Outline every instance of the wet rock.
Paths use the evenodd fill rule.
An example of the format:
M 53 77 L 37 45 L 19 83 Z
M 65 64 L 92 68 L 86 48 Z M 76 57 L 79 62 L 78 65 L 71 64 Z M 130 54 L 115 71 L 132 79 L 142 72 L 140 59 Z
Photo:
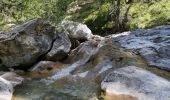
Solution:
M 7 72 L 9 73 L 6 73 L 0 76 L 0 100 L 11 100 L 12 99 L 12 95 L 14 91 L 13 87 L 22 83 L 23 79 L 24 78 L 22 78 L 16 74 L 12 72 Z
M 71 46 L 71 42 L 69 38 L 66 33 L 60 33 L 56 39 L 53 43 L 53 45 L 50 51 L 46 54 L 46 58 L 47 60 L 51 60 L 55 61 L 64 59 L 68 54 L 70 52 Z
M 31 75 L 32 73 L 32 77 L 38 77 L 42 78 L 43 77 L 47 77 L 51 76 L 60 71 L 67 65 L 65 64 L 63 64 L 59 62 L 45 61 L 41 61 L 38 63 L 29 70 L 32 72 Z
M 92 40 L 94 41 L 88 41 L 83 43 L 78 47 L 72 51 L 67 60 L 71 62 L 70 63 L 76 64 L 78 62 L 78 65 L 71 73 L 81 77 L 84 76 L 83 78 L 91 78 L 95 79 L 99 76 L 104 76 L 107 72 L 116 69 L 114 68 L 118 68 L 129 65 L 138 65 L 142 66 L 144 65 L 138 63 L 143 62 L 138 59 L 135 54 L 128 52 L 126 52 L 122 49 L 117 46 L 115 42 L 114 42 L 110 39 L 106 39 L 106 38 L 99 41 L 97 40 L 98 41 Z M 81 65 L 79 62 L 82 62 Z
M 63 99 L 78 100 L 96 100 L 100 94 L 100 84 L 101 82 L 107 74 L 117 68 L 119 68 L 128 65 L 134 65 L 139 62 L 134 56 L 134 55 L 129 52 L 126 52 L 119 48 L 118 47 L 110 38 L 104 38 L 99 36 L 95 36 L 94 38 L 88 41 L 82 43 L 77 47 L 73 50 L 72 50 L 68 56 L 67 60 L 63 62 L 64 64 L 56 62 L 46 61 L 42 61 L 40 62 L 31 69 L 30 74 L 33 79 L 26 82 L 21 86 L 17 88 L 17 90 L 14 95 L 15 100 L 22 100 L 22 98 L 27 99 L 42 99 L 46 98 L 59 99 L 65 100 Z M 46 75 L 45 77 L 42 75 Z M 34 74 L 34 76 L 31 75 Z
M 126 32 L 116 35 L 112 35 L 112 39 L 120 44 L 124 49 L 129 50 L 135 51 L 139 53 L 148 63 L 151 66 L 153 66 L 170 71 L 170 52 L 170 30 L 169 25 L 165 26 L 161 26 L 151 29 L 144 30 L 139 30 L 131 32 Z
M 68 35 L 72 38 L 79 40 L 87 40 L 93 36 L 92 32 L 91 31 L 86 25 L 76 22 L 65 20 L 63 21 L 62 21 L 60 25 L 64 31 L 68 32 Z
M 121 68 L 114 71 L 107 75 L 101 84 L 101 87 L 104 92 L 105 90 L 105 94 L 106 98 L 110 98 L 106 100 L 123 100 L 121 99 L 128 100 L 166 100 L 170 99 L 170 83 L 169 81 L 158 76 L 152 73 L 140 68 L 133 66 L 129 66 L 127 67 Z M 118 99 L 115 99 L 116 98 Z
M 50 49 L 52 45 L 52 43 L 56 36 L 56 32 L 55 27 L 51 26 L 48 22 L 43 21 L 40 19 L 34 19 L 17 26 L 11 31 L 7 32 L 4 32 L 0 33 L 0 62 L 4 65 L 8 67 L 12 67 L 21 66 L 25 68 L 27 68 L 27 66 L 29 66 L 35 63 L 39 57 L 47 53 Z

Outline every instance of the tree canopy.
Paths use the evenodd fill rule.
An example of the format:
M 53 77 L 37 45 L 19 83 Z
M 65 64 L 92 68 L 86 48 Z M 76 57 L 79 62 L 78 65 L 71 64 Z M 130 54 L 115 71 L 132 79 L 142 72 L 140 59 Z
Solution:
M 106 33 L 111 31 L 112 33 L 140 28 L 148 28 L 159 25 L 165 24 L 169 24 L 170 22 L 170 1 L 168 0 L 1 0 L 0 3 L 0 30 L 5 29 L 4 25 L 11 23 L 17 24 L 27 20 L 32 19 L 38 17 L 51 21 L 53 24 L 57 25 L 61 20 L 66 19 L 76 21 L 87 24 L 94 33 Z

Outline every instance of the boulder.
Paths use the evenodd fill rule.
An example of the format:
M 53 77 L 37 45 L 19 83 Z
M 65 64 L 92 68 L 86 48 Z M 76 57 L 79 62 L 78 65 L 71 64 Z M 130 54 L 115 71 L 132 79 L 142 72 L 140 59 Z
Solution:
M 51 26 L 48 22 L 43 21 L 40 19 L 34 19 L 17 26 L 11 31 L 7 32 L 4 32 L 0 33 L 0 63 L 8 67 L 18 67 L 18 66 L 26 68 L 31 65 L 35 63 L 39 58 L 41 56 L 47 53 L 50 49 L 52 45 L 53 40 L 56 38 L 56 32 L 55 27 Z
M 166 25 L 168 26 L 160 26 L 155 28 L 149 29 L 143 30 L 145 29 L 129 32 L 125 32 L 120 34 L 114 35 L 112 35 L 112 39 L 117 42 L 120 43 L 121 47 L 125 48 L 123 49 L 134 51 L 138 53 L 147 61 L 150 66 L 153 66 L 170 71 L 170 35 L 170 25 Z
M 55 61 L 64 59 L 68 54 L 70 52 L 71 48 L 71 42 L 69 38 L 66 33 L 61 33 L 59 34 L 58 35 L 58 36 L 53 43 L 51 50 L 46 54 L 46 58 L 47 60 L 51 60 Z
M 105 99 L 108 100 L 169 100 L 170 98 L 170 81 L 169 81 L 154 74 L 150 72 L 140 68 L 133 66 L 129 66 L 127 67 L 121 68 L 114 71 L 107 75 L 101 84 L 101 87 L 102 89 L 105 93 Z
M 70 37 L 78 40 L 87 40 L 93 36 L 93 35 L 90 29 L 84 24 L 76 22 L 65 20 L 63 21 L 62 21 L 60 25 L 64 31 L 66 31 Z

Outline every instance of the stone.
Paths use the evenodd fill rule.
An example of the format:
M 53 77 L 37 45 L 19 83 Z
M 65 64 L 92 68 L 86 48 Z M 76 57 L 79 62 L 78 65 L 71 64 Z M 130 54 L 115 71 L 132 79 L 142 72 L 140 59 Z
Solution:
M 13 72 L 7 72 L 2 75 L 0 76 L 10 82 L 12 85 L 14 87 L 18 85 L 22 84 L 22 83 L 24 80 L 25 79 Z
M 101 88 L 105 93 L 105 98 L 110 98 L 106 100 L 169 100 L 170 98 L 170 81 L 169 81 L 154 74 L 141 68 L 140 68 L 133 66 L 129 66 L 127 67 L 121 68 L 114 71 L 108 74 L 102 82 L 101 84 Z
M 76 22 L 65 20 L 63 20 L 60 25 L 64 31 L 66 31 L 70 37 L 78 40 L 87 40 L 93 36 L 93 35 L 90 29 L 84 24 Z
M 11 31 L 7 32 L 4 32 L 0 33 L 0 63 L 5 66 L 10 67 L 21 67 L 27 69 L 27 67 L 34 64 L 39 58 L 40 57 L 48 52 L 51 48 L 53 40 L 56 38 L 56 32 L 55 27 L 51 26 L 49 23 L 44 21 L 40 19 L 34 19 L 17 26 Z
M 0 78 L 0 99 L 3 100 L 11 100 L 12 98 L 13 88 L 12 84 L 8 81 L 4 79 L 1 77 Z
M 55 61 L 64 59 L 66 56 L 67 58 L 67 56 L 71 49 L 71 42 L 69 38 L 66 33 L 60 33 L 56 39 L 53 43 L 53 45 L 51 49 L 46 55 L 46 60 Z
M 13 93 L 14 91 L 14 87 L 17 85 L 22 84 L 22 83 L 24 79 L 16 74 L 12 72 L 8 72 L 0 76 L 0 100 L 11 100 L 12 98 Z
M 168 25 L 163 25 L 165 26 L 160 26 L 155 28 L 149 29 L 145 29 L 129 32 L 125 32 L 120 34 L 114 35 L 111 36 L 113 40 L 113 41 L 118 42 L 121 46 L 123 48 L 126 50 L 129 50 L 137 52 L 141 56 L 147 61 L 149 65 L 155 67 L 169 71 L 170 71 L 170 35 L 170 26 Z

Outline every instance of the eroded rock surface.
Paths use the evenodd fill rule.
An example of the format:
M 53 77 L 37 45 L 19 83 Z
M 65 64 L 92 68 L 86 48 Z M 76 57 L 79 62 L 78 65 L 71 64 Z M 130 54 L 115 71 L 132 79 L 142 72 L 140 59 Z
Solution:
M 131 32 L 126 32 L 116 35 L 112 35 L 113 40 L 119 42 L 121 46 L 127 50 L 131 50 L 134 51 L 134 50 L 140 54 L 148 63 L 151 66 L 156 66 L 156 67 L 170 71 L 170 35 L 170 26 L 168 25 L 166 26 L 160 26 L 155 28 L 144 30 L 139 30 Z
M 128 67 L 121 68 L 114 71 L 107 75 L 106 77 L 101 84 L 101 88 L 105 91 L 106 98 L 110 98 L 106 100 L 109 100 L 148 100 L 169 100 L 170 98 L 170 81 L 169 81 L 158 76 L 154 74 L 140 68 L 132 66 L 128 66 Z M 109 96 L 111 97 L 106 97 Z M 132 99 L 129 99 L 130 98 Z

